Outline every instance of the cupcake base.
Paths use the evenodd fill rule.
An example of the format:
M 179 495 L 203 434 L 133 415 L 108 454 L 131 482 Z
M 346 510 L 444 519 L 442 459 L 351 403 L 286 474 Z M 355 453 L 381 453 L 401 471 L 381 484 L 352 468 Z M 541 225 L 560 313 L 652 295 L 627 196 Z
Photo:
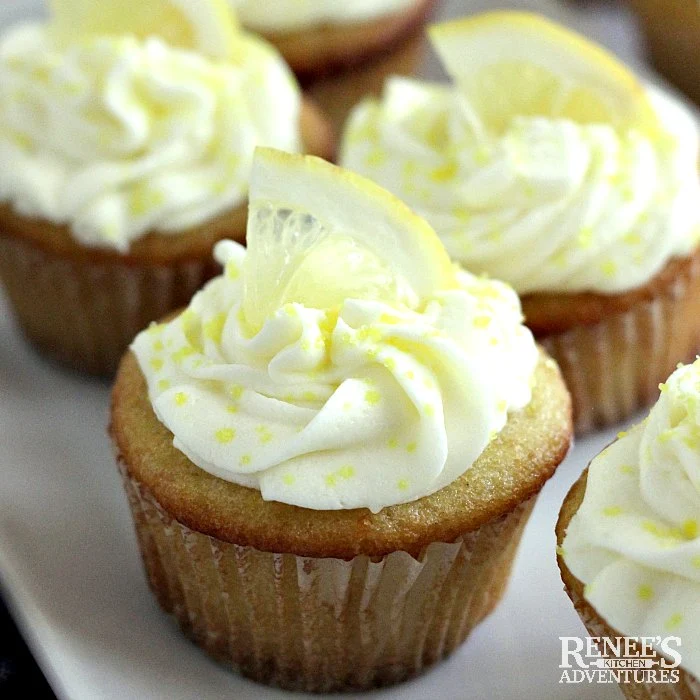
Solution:
M 523 297 L 523 307 L 527 322 L 539 342 L 557 362 L 572 396 L 575 430 L 580 434 L 621 421 L 658 399 L 658 385 L 666 379 L 678 363 L 692 360 L 700 349 L 700 252 L 690 258 L 674 260 L 645 288 L 627 294 L 608 296 L 590 294 L 572 295 L 568 298 L 561 295 L 531 295 Z
M 120 463 L 149 584 L 164 611 L 173 614 L 185 634 L 219 661 L 231 666 L 253 680 L 287 689 L 314 692 L 363 690 L 400 682 L 418 674 L 456 649 L 482 619 L 492 611 L 504 593 L 520 538 L 536 497 L 450 543 L 431 543 L 416 558 L 401 550 L 381 557 L 357 556 L 350 560 L 298 556 L 288 553 L 273 553 L 229 543 L 194 531 L 169 516 L 143 484 L 129 475 L 125 463 Z
M 625 697 L 631 700 L 700 700 L 700 682 L 691 674 L 680 668 L 678 683 L 652 683 L 638 682 L 620 683 L 619 686 Z M 565 590 L 591 637 L 606 637 L 612 639 L 625 636 L 611 627 L 607 623 L 585 599 L 583 583 L 572 574 L 559 554 L 557 560 Z M 582 503 L 585 493 L 588 469 L 586 470 L 570 490 L 561 509 L 556 528 L 557 544 L 562 545 L 569 523 Z M 638 649 L 637 645 L 632 645 L 633 649 Z M 602 653 L 606 650 L 601 648 Z

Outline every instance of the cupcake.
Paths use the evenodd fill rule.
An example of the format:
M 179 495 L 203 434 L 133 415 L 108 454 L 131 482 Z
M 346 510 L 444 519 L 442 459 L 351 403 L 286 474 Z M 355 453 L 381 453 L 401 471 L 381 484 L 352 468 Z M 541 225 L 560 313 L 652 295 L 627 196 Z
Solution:
M 206 651 L 255 680 L 292 689 L 324 692 L 375 687 L 407 679 L 452 652 L 496 605 L 503 594 L 521 534 L 539 491 L 568 451 L 572 432 L 569 397 L 557 368 L 523 325 L 517 295 L 506 285 L 453 268 L 431 227 L 375 184 L 316 159 L 259 148 L 252 174 L 247 251 L 234 242 L 219 242 L 215 254 L 226 270 L 196 295 L 185 311 L 139 334 L 120 366 L 113 392 L 110 430 L 132 512 L 148 580 L 163 610 L 173 614 L 186 634 Z
M 415 71 L 424 49 L 423 28 L 437 0 L 354 0 L 348 3 L 340 3 L 335 0 L 316 0 L 312 2 L 297 0 L 278 0 L 273 7 L 258 0 L 230 0 L 245 27 L 260 34 L 277 47 L 307 89 L 309 94 L 331 117 L 336 125 L 341 125 L 351 107 L 369 93 L 378 95 L 386 78 L 393 73 L 411 75 Z
M 700 8 L 695 0 L 629 0 L 630 5 L 636 14 L 654 65 L 660 73 L 700 104 L 700 64 L 697 53 L 697 47 L 700 40 Z
M 559 565 L 566 590 L 591 635 L 600 638 L 637 637 L 635 652 L 640 653 L 644 638 L 652 640 L 655 665 L 622 675 L 619 681 L 626 698 L 700 698 L 700 639 L 698 635 L 700 616 L 700 435 L 700 359 L 691 365 L 681 365 L 661 387 L 661 395 L 648 417 L 598 455 L 570 491 L 561 510 L 557 527 Z
M 128 6 L 87 2 L 54 2 L 55 13 L 49 23 L 11 28 L 0 42 L 0 273 L 24 334 L 43 352 L 76 369 L 97 374 L 112 374 L 131 339 L 150 322 L 187 302 L 202 283 L 218 272 L 210 257 L 214 243 L 223 238 L 244 240 L 248 181 L 254 149 L 258 143 L 328 155 L 332 143 L 325 119 L 308 103 L 302 102 L 296 81 L 276 51 L 257 38 L 238 32 L 224 0 L 185 5 L 177 15 L 178 0 Z M 196 32 L 209 27 L 199 44 Z
M 454 82 L 446 86 L 398 78 L 389 81 L 382 99 L 363 102 L 353 113 L 343 139 L 341 164 L 368 176 L 403 198 L 434 226 L 452 257 L 475 273 L 485 272 L 511 284 L 520 295 L 527 323 L 537 339 L 558 362 L 572 394 L 576 429 L 580 432 L 616 422 L 656 399 L 658 385 L 680 360 L 695 356 L 700 330 L 698 133 L 692 115 L 668 94 L 642 85 L 606 51 L 537 16 L 518 13 L 491 13 L 431 28 L 432 40 Z

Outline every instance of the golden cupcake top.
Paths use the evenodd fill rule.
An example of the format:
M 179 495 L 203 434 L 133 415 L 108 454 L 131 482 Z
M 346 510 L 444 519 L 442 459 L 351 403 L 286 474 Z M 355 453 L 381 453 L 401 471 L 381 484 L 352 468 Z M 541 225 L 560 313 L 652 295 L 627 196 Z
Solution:
M 496 11 L 431 28 L 430 38 L 452 81 L 448 86 L 401 78 L 390 79 L 381 100 L 370 99 L 356 107 L 345 132 L 341 164 L 372 178 L 406 200 L 437 229 L 450 255 L 475 271 L 482 271 L 511 283 L 519 293 L 592 291 L 614 294 L 645 285 L 672 257 L 690 255 L 700 237 L 697 124 L 689 111 L 664 92 L 644 85 L 611 54 L 580 36 L 533 14 Z
M 254 164 L 250 196 L 247 251 L 231 241 L 217 245 L 216 255 L 226 271 L 195 296 L 187 310 L 174 320 L 143 332 L 133 344 L 156 416 L 173 435 L 174 445 L 199 467 L 220 478 L 260 490 L 264 498 L 320 511 L 366 507 L 376 512 L 388 506 L 414 500 L 443 488 L 465 473 L 507 422 L 509 413 L 528 405 L 538 353 L 531 334 L 523 325 L 518 297 L 507 285 L 454 268 L 432 228 L 393 196 L 365 179 L 318 160 L 260 148 Z
M 240 31 L 236 18 L 224 0 L 158 0 L 154 2 L 126 1 L 54 0 L 49 23 L 14 27 L 0 39 L 0 201 L 8 201 L 22 214 L 69 226 L 73 236 L 83 244 L 126 251 L 132 241 L 152 231 L 174 236 L 243 203 L 247 196 L 253 152 L 260 143 L 294 151 L 301 148 L 299 121 L 301 95 L 291 72 L 276 51 L 261 40 Z

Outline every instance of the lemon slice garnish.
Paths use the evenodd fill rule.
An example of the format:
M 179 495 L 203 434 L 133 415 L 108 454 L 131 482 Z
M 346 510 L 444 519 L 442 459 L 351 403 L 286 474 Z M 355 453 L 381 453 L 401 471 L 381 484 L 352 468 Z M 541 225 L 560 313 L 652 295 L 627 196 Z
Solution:
M 606 123 L 618 128 L 653 129 L 656 120 L 643 86 L 632 73 L 610 53 L 581 36 L 537 15 L 519 12 L 491 12 L 434 26 L 429 29 L 431 40 L 447 71 L 457 84 L 484 125 L 496 133 L 502 133 L 515 116 L 543 116 L 567 119 L 580 123 Z
M 58 37 L 69 43 L 77 38 L 98 35 L 133 35 L 140 38 L 159 36 L 172 46 L 196 51 L 213 58 L 224 60 L 232 58 L 239 28 L 236 17 L 226 0 L 51 0 L 53 26 Z
M 339 306 L 346 298 L 369 298 L 392 302 L 425 298 L 440 289 L 449 289 L 456 285 L 454 268 L 437 235 L 430 226 L 390 193 L 368 180 L 314 157 L 287 154 L 273 149 L 257 148 L 251 178 L 243 312 L 252 330 L 258 330 L 269 316 L 287 303 L 298 302 L 314 308 L 329 309 Z

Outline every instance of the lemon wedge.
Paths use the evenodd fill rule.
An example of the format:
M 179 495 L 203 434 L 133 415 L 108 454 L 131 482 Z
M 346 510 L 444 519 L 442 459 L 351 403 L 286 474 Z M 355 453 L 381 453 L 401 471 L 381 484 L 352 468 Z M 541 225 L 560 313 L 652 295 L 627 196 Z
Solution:
M 66 41 L 74 41 L 76 37 L 129 34 L 142 38 L 157 35 L 173 46 L 196 51 L 216 59 L 225 60 L 234 57 L 234 48 L 239 28 L 236 16 L 226 0 L 51 0 L 53 26 L 58 37 Z
M 643 87 L 633 74 L 610 53 L 581 36 L 541 17 L 530 13 L 505 11 L 487 13 L 433 26 L 429 31 L 431 40 L 447 71 L 467 96 L 470 104 L 483 124 L 495 133 L 502 133 L 515 116 L 544 116 L 569 119 L 581 123 L 607 123 L 619 128 L 653 128 L 655 117 Z
M 437 235 L 430 226 L 390 193 L 366 179 L 311 156 L 292 155 L 268 148 L 257 148 L 251 176 L 243 313 L 253 331 L 259 330 L 270 315 L 287 303 L 298 302 L 314 308 L 333 309 L 349 298 L 368 298 L 394 302 L 425 298 L 438 290 L 453 288 L 456 284 L 454 268 Z

